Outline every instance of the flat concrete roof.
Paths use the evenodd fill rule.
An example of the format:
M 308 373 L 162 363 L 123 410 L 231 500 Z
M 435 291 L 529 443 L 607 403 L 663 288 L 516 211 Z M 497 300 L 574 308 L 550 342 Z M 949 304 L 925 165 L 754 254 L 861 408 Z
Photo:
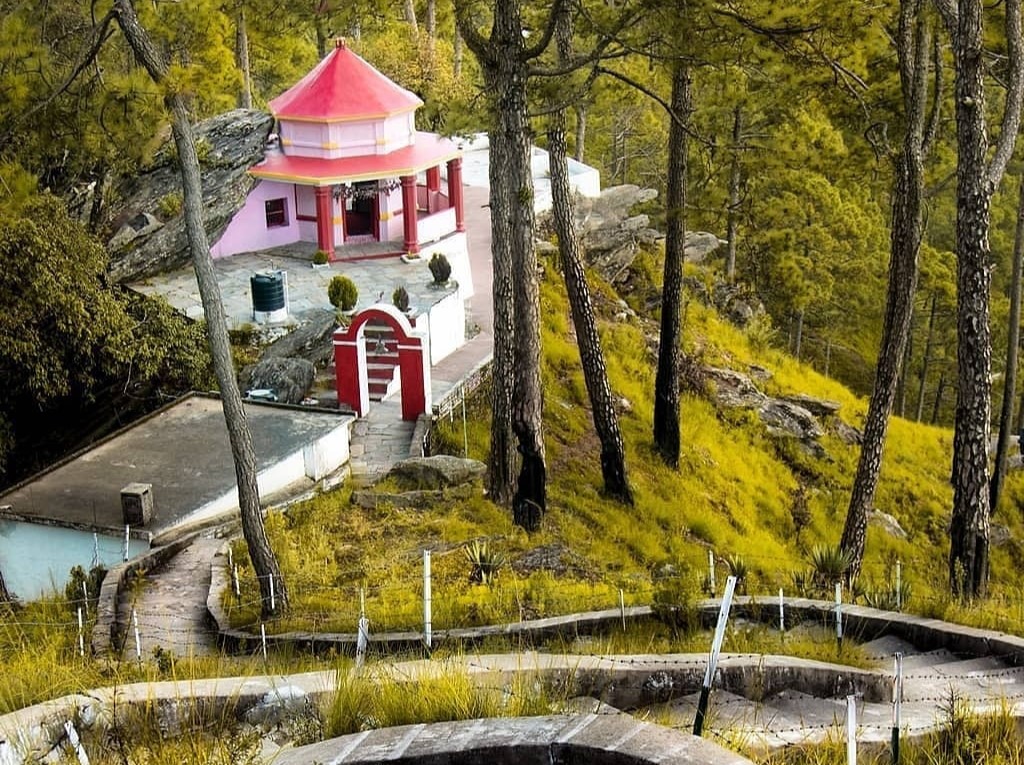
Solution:
M 120 490 L 132 482 L 153 484 L 154 516 L 147 529 L 155 534 L 230 491 L 237 485 L 220 398 L 193 394 L 124 429 L 96 445 L 31 478 L 0 497 L 0 506 L 9 504 L 12 512 L 30 519 L 78 526 L 123 527 Z M 337 429 L 351 415 L 246 402 L 245 409 L 253 438 L 258 468 L 261 472 Z

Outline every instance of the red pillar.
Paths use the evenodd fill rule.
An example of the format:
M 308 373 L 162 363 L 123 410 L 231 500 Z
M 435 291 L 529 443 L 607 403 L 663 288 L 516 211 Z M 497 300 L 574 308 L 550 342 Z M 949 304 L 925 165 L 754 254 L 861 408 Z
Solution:
M 440 167 L 438 166 L 427 168 L 426 173 L 426 186 L 428 191 L 436 192 L 440 190 Z
M 419 253 L 416 188 L 416 176 L 401 176 L 401 182 L 403 202 L 404 246 L 405 253 Z
M 329 185 L 315 188 L 317 235 L 318 249 L 322 250 L 327 253 L 329 258 L 333 258 L 334 254 L 333 217 L 333 198 Z
M 456 224 L 456 231 L 465 232 L 462 174 L 462 160 L 460 156 L 447 161 L 448 179 L 448 193 L 450 205 L 455 208 Z
M 426 413 L 426 395 L 424 369 L 424 350 L 422 341 L 417 338 L 409 338 L 399 342 L 398 349 L 402 391 L 401 395 L 402 417 L 403 421 L 416 421 L 420 415 Z
M 334 333 L 333 338 L 337 396 L 340 405 L 349 407 L 358 415 L 364 415 L 368 408 L 368 398 L 364 394 L 366 373 L 365 345 L 358 336 L 358 331 L 352 332 L 346 329 L 339 329 Z

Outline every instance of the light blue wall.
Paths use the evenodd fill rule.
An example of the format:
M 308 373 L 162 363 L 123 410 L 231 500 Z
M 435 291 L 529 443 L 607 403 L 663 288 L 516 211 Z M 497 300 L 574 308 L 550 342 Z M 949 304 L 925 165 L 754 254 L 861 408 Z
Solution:
M 70 571 L 77 564 L 89 570 L 94 554 L 94 538 L 91 532 L 6 519 L 0 519 L 0 568 L 9 592 L 25 602 L 55 591 L 62 593 Z M 99 562 L 109 568 L 123 561 L 124 537 L 98 534 Z M 142 540 L 130 539 L 128 556 L 133 557 L 149 549 L 149 543 Z

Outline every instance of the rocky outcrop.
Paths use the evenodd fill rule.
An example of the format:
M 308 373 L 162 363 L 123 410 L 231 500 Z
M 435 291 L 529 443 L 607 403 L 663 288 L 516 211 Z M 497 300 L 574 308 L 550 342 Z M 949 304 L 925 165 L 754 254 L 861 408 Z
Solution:
M 827 454 L 818 442 L 825 433 L 824 421 L 846 443 L 853 443 L 860 435 L 859 431 L 843 422 L 837 416 L 840 407 L 840 403 L 803 394 L 772 397 L 765 394 L 749 376 L 731 369 L 707 366 L 702 369 L 711 395 L 718 406 L 726 408 L 741 408 L 756 411 L 767 432 L 772 436 L 797 439 L 807 452 L 816 457 L 823 457 Z M 771 376 L 765 369 L 759 376 L 762 380 Z
M 181 183 L 173 144 L 169 140 L 158 152 L 151 165 L 117 184 L 113 197 L 122 201 L 114 204 L 108 221 L 110 259 L 109 276 L 116 282 L 127 282 L 182 267 L 190 262 L 181 206 Z M 270 115 L 261 111 L 236 109 L 201 122 L 194 126 L 202 170 L 204 219 L 210 243 L 215 243 L 245 200 L 255 181 L 245 172 L 262 158 L 273 121 Z
M 297 404 L 302 402 L 314 381 L 315 369 L 312 363 L 302 358 L 265 358 L 253 366 L 247 374 L 242 374 L 242 385 L 249 390 L 266 390 L 273 391 L 277 401 L 282 403 Z
M 684 284 L 689 293 L 704 304 L 713 307 L 724 317 L 736 326 L 744 327 L 767 314 L 763 304 L 749 287 L 740 284 L 730 283 L 716 275 L 711 283 L 703 278 L 688 277 L 684 279 Z
M 486 471 L 486 465 L 480 461 L 445 455 L 411 458 L 398 463 L 388 472 L 388 477 L 395 479 L 403 488 L 422 490 L 436 490 L 482 480 Z
M 628 276 L 628 272 L 642 245 L 650 245 L 664 238 L 664 234 L 650 227 L 649 215 L 633 213 L 633 208 L 656 198 L 658 191 L 628 184 L 606 188 L 598 197 L 577 197 L 575 208 L 577 223 L 588 264 L 596 270 L 604 279 L 613 284 L 624 281 Z M 720 246 L 721 242 L 714 234 L 703 232 L 687 232 L 684 247 L 684 257 L 688 262 L 701 263 Z M 558 248 L 548 242 L 537 242 L 538 252 L 542 254 L 554 253 Z
M 303 323 L 293 331 L 273 342 L 263 351 L 262 359 L 297 357 L 308 361 L 318 368 L 325 368 L 333 359 L 333 333 L 338 326 L 336 314 L 333 310 L 313 308 L 303 313 Z
M 899 539 L 907 539 L 907 533 L 901 526 L 896 518 L 890 514 L 877 510 L 873 510 L 868 513 L 868 520 L 869 524 L 880 529 L 890 536 Z

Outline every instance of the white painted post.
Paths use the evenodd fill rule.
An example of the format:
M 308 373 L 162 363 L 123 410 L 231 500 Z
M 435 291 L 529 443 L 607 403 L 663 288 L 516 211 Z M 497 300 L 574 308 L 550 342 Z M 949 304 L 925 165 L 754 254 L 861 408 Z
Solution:
M 130 526 L 126 524 L 125 529 L 123 559 L 126 563 L 129 559 L 129 552 L 130 530 Z
M 84 579 L 82 582 L 83 602 L 85 608 L 88 609 L 89 600 L 87 583 Z
M 468 433 L 467 426 L 466 403 L 466 396 L 465 387 L 463 384 L 462 389 L 461 402 L 463 426 L 464 448 L 464 457 L 468 459 Z
M 779 619 L 779 625 L 780 633 L 785 633 L 784 606 L 784 597 L 783 588 L 780 587 L 778 597 Z
M 356 659 L 356 667 L 359 668 L 363 667 L 368 646 L 369 634 L 369 623 L 365 616 L 361 616 L 358 621 L 357 634 Z
M 847 748 L 847 755 L 848 765 L 856 765 L 857 759 L 856 724 L 856 699 L 855 695 L 847 695 L 847 716 L 846 720 Z
M 623 590 L 620 587 L 619 592 L 619 597 L 620 615 L 622 623 L 622 627 L 624 632 L 626 631 L 626 619 L 625 615 L 624 594 Z
M 369 622 L 365 615 L 365 593 L 364 588 L 360 588 L 360 615 L 357 626 L 356 667 L 361 668 L 365 660 L 365 655 L 368 647 L 369 633 Z
M 93 531 L 93 554 L 91 564 L 91 568 L 96 568 L 99 564 L 99 552 L 98 533 Z
M 142 662 L 141 641 L 138 625 L 137 613 L 133 607 L 131 616 L 133 625 L 137 659 L 140 663 Z
M 716 589 L 715 563 L 714 552 L 710 548 L 708 551 L 709 573 L 709 583 L 711 596 L 714 597 Z
M 839 651 L 842 649 L 843 634 L 842 619 L 842 585 L 838 581 L 835 586 L 835 612 L 836 634 Z
M 237 565 L 232 565 L 232 572 L 233 588 L 236 598 L 240 600 L 241 595 L 240 590 L 240 585 L 237 568 Z
M 234 565 L 233 560 L 233 552 L 232 548 L 229 543 L 227 550 L 227 555 L 228 559 L 229 569 L 233 568 Z
M 79 765 L 90 765 L 90 761 L 72 721 L 69 720 L 64 723 L 64 727 L 69 743 L 74 750 L 79 763 Z
M 901 717 L 901 707 L 903 691 L 903 676 L 902 653 L 896 652 L 894 656 L 894 669 L 892 711 L 891 752 L 893 765 L 898 765 L 900 760 L 900 739 Z
M 261 639 L 262 651 L 262 655 L 265 663 L 268 657 L 267 652 L 267 642 L 266 637 L 265 624 L 261 622 L 260 627 Z
M 896 583 L 895 595 L 896 605 L 896 610 L 901 612 L 902 604 L 902 591 L 901 561 L 897 558 L 895 571 Z
M 423 610 L 424 618 L 424 641 L 428 652 L 432 647 L 432 602 L 431 579 L 431 554 L 430 550 L 424 549 L 423 554 Z
M 693 735 L 701 736 L 705 719 L 711 686 L 725 633 L 734 590 L 736 583 L 736 577 L 730 575 L 727 579 L 719 613 L 708 663 L 704 677 L 698 703 L 693 729 Z
M 77 610 L 78 630 L 78 643 L 80 656 L 84 658 L 85 654 L 84 643 L 84 636 L 83 632 L 84 626 L 82 610 L 80 606 Z
M 274 580 L 273 573 L 269 575 L 269 588 L 270 602 L 271 612 L 274 612 L 276 609 L 275 594 L 274 584 Z

